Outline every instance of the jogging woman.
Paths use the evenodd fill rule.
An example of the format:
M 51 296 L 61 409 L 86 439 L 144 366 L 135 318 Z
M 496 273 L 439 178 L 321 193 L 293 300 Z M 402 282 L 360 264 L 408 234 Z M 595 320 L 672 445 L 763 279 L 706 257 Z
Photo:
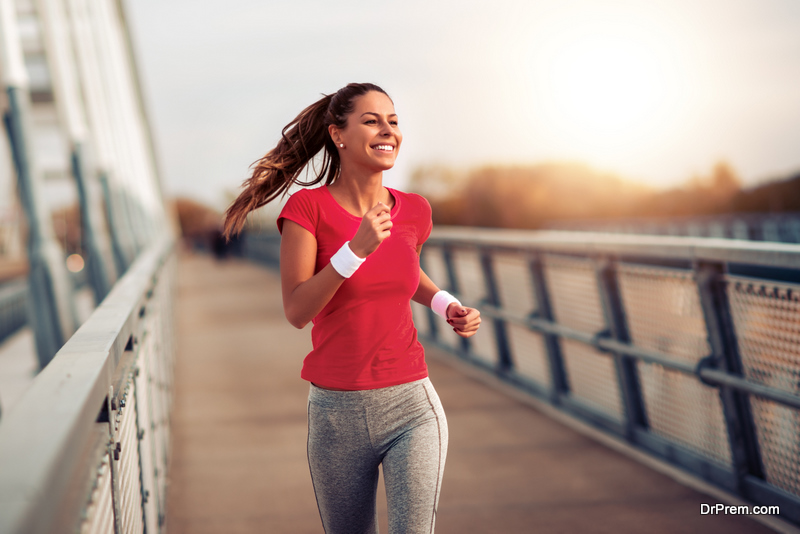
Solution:
M 448 430 L 444 411 L 428 376 L 423 350 L 413 323 L 410 300 L 429 306 L 447 321 L 457 334 L 466 338 L 475 334 L 481 322 L 479 311 L 461 305 L 452 295 L 440 290 L 419 267 L 419 253 L 432 228 L 430 204 L 422 197 L 382 186 L 383 171 L 393 167 L 403 139 L 392 99 L 374 84 L 351 84 L 307 107 L 284 130 L 277 146 L 256 163 L 243 191 L 226 212 L 225 231 L 228 236 L 241 230 L 247 214 L 286 192 L 291 185 L 311 186 L 324 182 L 322 187 L 300 189 L 289 198 L 276 223 L 282 234 L 280 264 L 284 310 L 289 323 L 300 329 L 312 321 L 312 350 L 304 359 L 301 377 L 311 382 L 308 405 L 308 461 L 322 523 L 326 534 L 377 533 L 376 495 L 379 465 L 383 467 L 387 498 L 390 533 L 433 533 L 448 441 Z M 313 180 L 304 183 L 298 178 L 302 170 L 319 153 L 322 167 Z

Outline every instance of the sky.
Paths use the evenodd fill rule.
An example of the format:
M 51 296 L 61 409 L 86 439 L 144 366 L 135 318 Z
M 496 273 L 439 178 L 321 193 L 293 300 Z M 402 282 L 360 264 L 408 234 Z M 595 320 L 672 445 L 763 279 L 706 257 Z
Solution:
M 424 165 L 447 165 L 461 170 L 484 165 L 521 165 L 555 161 L 578 161 L 628 179 L 662 188 L 677 185 L 694 175 L 707 174 L 716 162 L 726 160 L 747 184 L 784 177 L 800 169 L 800 2 L 793 0 L 491 0 L 408 0 L 403 2 L 220 0 L 129 0 L 126 6 L 166 192 L 194 198 L 223 209 L 248 173 L 248 167 L 276 144 L 281 130 L 303 107 L 353 81 L 377 83 L 393 98 L 404 138 L 395 168 L 385 174 L 384 184 L 403 189 L 412 171 Z

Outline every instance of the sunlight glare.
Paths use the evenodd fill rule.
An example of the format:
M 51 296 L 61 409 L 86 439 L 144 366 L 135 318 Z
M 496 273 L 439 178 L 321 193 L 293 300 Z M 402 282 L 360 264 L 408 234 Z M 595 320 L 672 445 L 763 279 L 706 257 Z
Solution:
M 624 130 L 645 128 L 659 104 L 664 98 L 664 86 L 660 81 L 655 58 L 652 52 L 642 47 L 635 47 L 621 39 L 613 36 L 592 36 L 574 42 L 562 52 L 553 65 L 552 80 L 555 103 L 570 129 L 584 130 L 585 134 L 598 135 L 613 135 Z
M 630 167 L 635 160 L 653 155 L 672 145 L 688 112 L 685 81 L 688 77 L 686 47 L 674 22 L 631 11 L 615 17 L 599 17 L 586 13 L 545 29 L 533 43 L 534 81 L 537 102 L 541 103 L 539 118 L 550 133 L 549 143 L 563 158 L 576 157 L 596 165 L 623 168 Z

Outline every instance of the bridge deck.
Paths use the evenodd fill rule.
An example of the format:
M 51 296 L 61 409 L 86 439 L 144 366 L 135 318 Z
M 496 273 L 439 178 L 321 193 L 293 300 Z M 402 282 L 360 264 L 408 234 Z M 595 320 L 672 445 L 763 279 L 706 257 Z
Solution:
M 283 318 L 278 277 L 273 272 L 236 260 L 219 263 L 205 257 L 185 255 L 181 257 L 177 309 L 178 351 L 168 504 L 168 531 L 172 534 L 235 533 L 258 532 L 315 533 L 322 532 L 305 457 L 307 384 L 299 378 L 300 363 L 310 347 L 310 332 L 293 329 Z M 458 370 L 449 357 L 433 349 L 427 350 L 431 377 L 443 401 L 450 427 L 450 443 L 437 523 L 437 533 L 606 532 L 758 533 L 772 531 L 744 516 L 700 516 L 700 504 L 717 502 L 551 419 L 530 406 Z M 378 502 L 385 534 L 385 502 Z

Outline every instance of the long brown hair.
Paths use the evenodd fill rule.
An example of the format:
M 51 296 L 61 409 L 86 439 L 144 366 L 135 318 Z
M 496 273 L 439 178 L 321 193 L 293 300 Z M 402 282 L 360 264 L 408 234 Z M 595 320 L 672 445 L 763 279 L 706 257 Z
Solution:
M 356 98 L 373 90 L 388 95 L 382 88 L 370 83 L 350 83 L 333 94 L 327 95 L 305 109 L 292 121 L 283 128 L 281 139 L 275 147 L 253 164 L 251 176 L 242 183 L 244 189 L 226 211 L 223 232 L 226 238 L 239 233 L 244 225 L 248 213 L 265 205 L 286 192 L 294 184 L 306 187 L 317 184 L 324 180 L 326 185 L 332 184 L 339 175 L 341 163 L 338 152 L 328 132 L 328 126 L 332 124 L 342 129 L 346 126 L 347 118 L 353 110 Z M 314 168 L 316 175 L 314 179 L 304 182 L 299 177 L 305 167 L 319 152 L 323 150 L 321 169 Z

